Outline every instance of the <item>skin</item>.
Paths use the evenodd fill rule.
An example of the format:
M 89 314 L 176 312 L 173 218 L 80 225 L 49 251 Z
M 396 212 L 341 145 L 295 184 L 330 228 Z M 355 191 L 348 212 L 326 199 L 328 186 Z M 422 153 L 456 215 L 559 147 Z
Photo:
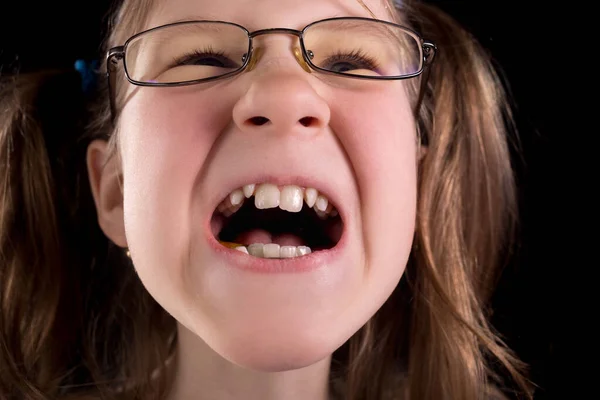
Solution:
M 292 54 L 298 39 L 287 35 L 267 35 L 256 39 L 264 51 L 255 68 L 236 77 L 209 84 L 175 88 L 135 88 L 123 110 L 120 124 L 122 165 L 113 157 L 104 170 L 100 166 L 108 158 L 106 142 L 99 140 L 89 145 L 87 162 L 100 225 L 107 236 L 119 246 L 128 247 L 138 275 L 151 295 L 178 321 L 179 337 L 176 379 L 171 399 L 190 399 L 199 394 L 211 399 L 307 399 L 327 399 L 327 381 L 331 354 L 367 322 L 391 294 L 403 274 L 411 248 L 416 210 L 416 150 L 415 127 L 403 81 L 373 82 L 330 77 L 304 71 Z M 248 183 L 258 183 L 260 178 L 286 183 L 313 178 L 329 192 L 344 219 L 348 244 L 339 256 L 311 272 L 296 274 L 258 274 L 230 267 L 227 260 L 209 246 L 210 218 L 219 201 L 234 189 Z M 276 27 L 300 29 L 312 21 L 335 16 L 371 16 L 358 2 L 338 0 L 219 0 L 165 0 L 152 14 L 148 28 L 183 19 L 211 18 L 239 23 L 251 30 Z M 378 18 L 391 20 L 381 1 L 365 1 Z M 258 126 L 247 122 L 254 116 L 267 117 L 271 123 Z M 299 122 L 305 116 L 314 118 L 308 127 Z M 124 183 L 121 193 L 119 175 Z

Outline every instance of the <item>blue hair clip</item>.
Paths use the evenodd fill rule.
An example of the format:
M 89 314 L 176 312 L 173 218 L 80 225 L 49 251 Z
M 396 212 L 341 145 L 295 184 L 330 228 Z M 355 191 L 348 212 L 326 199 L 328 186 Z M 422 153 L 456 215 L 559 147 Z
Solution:
M 93 91 L 96 85 L 97 79 L 97 70 L 98 62 L 95 60 L 88 62 L 82 59 L 80 59 L 75 62 L 74 66 L 76 70 L 80 73 L 82 81 L 82 90 L 84 94 L 88 94 Z

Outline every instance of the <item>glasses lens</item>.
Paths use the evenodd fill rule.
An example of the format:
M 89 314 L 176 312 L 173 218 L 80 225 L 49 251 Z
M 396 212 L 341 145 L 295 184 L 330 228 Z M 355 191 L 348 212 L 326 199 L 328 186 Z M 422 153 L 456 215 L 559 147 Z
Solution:
M 195 22 L 176 24 L 158 28 L 144 33 L 127 43 L 125 51 L 125 68 L 130 79 L 137 82 L 146 83 L 181 83 L 203 79 L 215 78 L 238 71 L 244 66 L 249 49 L 249 39 L 246 31 L 238 26 L 226 23 L 212 22 Z
M 395 25 L 373 20 L 351 19 L 343 19 L 319 22 L 308 27 L 304 32 L 303 38 L 305 48 L 314 67 L 327 71 L 345 74 L 372 77 L 403 77 L 412 75 L 421 71 L 423 58 L 420 40 L 416 34 Z

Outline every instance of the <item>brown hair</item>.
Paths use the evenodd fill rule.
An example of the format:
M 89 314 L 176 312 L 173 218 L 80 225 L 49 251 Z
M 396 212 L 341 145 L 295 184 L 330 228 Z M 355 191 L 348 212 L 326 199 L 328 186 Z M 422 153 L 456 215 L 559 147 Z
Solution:
M 175 321 L 148 295 L 123 251 L 110 242 L 100 231 L 85 169 L 85 151 L 92 138 L 106 138 L 118 156 L 118 132 L 113 132 L 105 84 L 98 89 L 98 101 L 86 112 L 76 73 L 52 73 L 3 77 L 0 83 L 0 398 L 55 399 L 92 398 L 160 399 L 167 393 L 172 378 L 166 365 L 176 346 Z M 348 400 L 398 398 L 425 400 L 490 398 L 494 386 L 531 398 L 530 386 L 522 374 L 523 365 L 510 353 L 487 322 L 487 306 L 502 255 L 507 248 L 516 213 L 515 196 L 505 128 L 510 116 L 503 89 L 486 53 L 459 25 L 437 8 L 418 2 L 404 1 L 399 16 L 440 48 L 431 72 L 418 119 L 421 134 L 429 145 L 420 167 L 417 229 L 411 259 L 399 286 L 375 316 L 333 355 L 332 382 Z M 106 48 L 123 43 L 127 37 L 142 29 L 145 20 L 138 10 L 150 10 L 153 0 L 126 1 L 114 14 Z M 116 97 L 122 103 L 122 89 Z

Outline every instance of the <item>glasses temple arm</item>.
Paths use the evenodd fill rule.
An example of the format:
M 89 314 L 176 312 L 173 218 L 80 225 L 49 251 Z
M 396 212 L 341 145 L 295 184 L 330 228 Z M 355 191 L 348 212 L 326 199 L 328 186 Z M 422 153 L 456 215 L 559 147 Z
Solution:
M 419 94 L 415 109 L 415 116 L 418 118 L 420 110 L 425 93 L 431 70 L 431 65 L 433 62 L 437 51 L 437 47 L 433 43 L 429 42 L 423 42 L 424 62 L 423 71 L 420 84 Z
M 107 67 L 106 76 L 108 83 L 108 91 L 110 103 L 111 119 L 112 124 L 114 125 L 116 118 L 117 113 L 115 96 L 116 92 L 115 90 L 117 71 L 117 66 L 118 62 L 122 60 L 124 56 L 123 46 L 121 46 L 110 49 L 106 57 L 106 63 Z

